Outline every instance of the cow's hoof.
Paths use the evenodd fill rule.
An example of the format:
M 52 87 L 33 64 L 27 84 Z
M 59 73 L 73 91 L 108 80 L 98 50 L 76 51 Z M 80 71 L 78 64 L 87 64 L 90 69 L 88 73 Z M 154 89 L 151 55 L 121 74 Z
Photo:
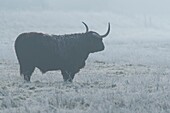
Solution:
M 30 76 L 28 76 L 24 75 L 24 81 L 29 82 L 30 82 Z
M 64 80 L 64 83 L 68 84 L 73 82 L 71 81 L 73 80 Z

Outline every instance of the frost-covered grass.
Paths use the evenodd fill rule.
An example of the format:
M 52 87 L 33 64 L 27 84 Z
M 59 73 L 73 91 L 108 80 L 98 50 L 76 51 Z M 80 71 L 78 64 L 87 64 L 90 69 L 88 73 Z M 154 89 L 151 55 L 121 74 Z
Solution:
M 32 112 L 37 113 L 41 112 L 54 113 L 73 113 L 77 112 L 84 113 L 96 113 L 100 112 L 105 113 L 115 113 L 119 112 L 126 113 L 124 112 L 131 113 L 144 113 L 142 112 L 148 113 L 153 112 L 158 113 L 162 112 L 163 113 L 170 112 L 170 102 L 169 104 L 170 99 L 169 76 L 170 72 L 169 68 L 165 68 L 153 66 L 126 64 L 122 65 L 111 63 L 104 63 L 97 62 L 93 63 L 88 63 L 85 69 L 82 69 L 80 73 L 76 75 L 74 83 L 70 84 L 62 82 L 62 78 L 60 72 L 49 72 L 43 75 L 37 69 L 33 74 L 31 83 L 24 83 L 21 77 L 17 74 L 18 72 L 17 64 L 1 64 L 1 69 L 0 84 L 0 111 L 4 113 L 28 113 Z
M 155 15 L 132 15 L 118 14 L 106 12 L 95 13 L 79 12 L 5 12 L 1 11 L 0 14 L 0 81 L 0 112 L 5 113 L 153 113 L 170 113 L 170 77 L 169 79 L 170 71 L 170 37 L 170 25 L 168 20 L 170 17 Z M 73 84 L 64 83 L 61 76 L 60 71 L 49 72 L 43 75 L 41 73 L 37 68 L 35 71 L 31 79 L 32 83 L 24 83 L 23 79 L 19 74 L 19 66 L 16 59 L 14 48 L 14 42 L 19 33 L 33 31 L 42 32 L 52 34 L 60 34 L 80 32 L 85 32 L 85 29 L 81 22 L 82 21 L 86 22 L 91 30 L 94 30 L 101 34 L 105 33 L 107 26 L 107 22 L 111 22 L 111 32 L 107 38 L 104 41 L 106 47 L 104 51 L 99 53 L 91 54 L 87 62 L 87 65 L 76 75 Z

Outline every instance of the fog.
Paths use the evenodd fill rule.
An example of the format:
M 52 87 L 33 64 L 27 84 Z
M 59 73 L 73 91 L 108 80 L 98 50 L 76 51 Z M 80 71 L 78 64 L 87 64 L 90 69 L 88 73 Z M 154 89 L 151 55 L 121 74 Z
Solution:
M 170 21 L 170 6 L 169 8 L 170 0 L 164 0 L 66 0 L 0 0 L 0 85 L 0 113 L 114 113 L 170 113 L 170 76 L 169 78 L 170 72 Z M 90 54 L 86 62 L 86 66 L 77 73 L 72 84 L 63 82 L 63 79 L 60 71 L 52 71 L 42 74 L 37 67 L 31 77 L 31 82 L 29 83 L 24 82 L 24 78 L 20 76 L 19 66 L 14 47 L 15 41 L 19 34 L 27 32 L 39 32 L 47 34 L 64 35 L 64 34 L 85 33 L 85 26 L 80 22 L 84 21 L 89 27 L 89 31 L 91 30 L 103 35 L 107 28 L 107 23 L 110 22 L 111 28 L 109 35 L 103 39 L 105 49 L 102 51 Z M 45 49 L 40 51 L 47 53 Z M 35 56 L 31 54 L 30 56 Z
M 0 0 L 0 10 L 14 10 L 12 11 L 19 10 L 33 10 L 35 11 L 40 10 L 45 11 L 43 10 L 48 10 L 67 11 L 78 11 L 89 12 L 87 11 L 94 12 L 107 11 L 116 13 L 120 13 L 145 14 L 166 14 L 170 13 L 170 6 L 169 8 L 170 1 L 168 0 L 104 0 L 68 0 L 70 1 L 66 0 Z

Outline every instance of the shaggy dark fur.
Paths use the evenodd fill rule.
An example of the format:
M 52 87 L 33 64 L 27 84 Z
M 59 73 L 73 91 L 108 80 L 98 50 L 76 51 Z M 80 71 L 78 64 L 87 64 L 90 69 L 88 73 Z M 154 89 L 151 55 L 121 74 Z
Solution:
M 86 33 L 65 35 L 49 35 L 41 33 L 32 32 L 28 33 L 23 33 L 18 36 L 15 42 L 15 49 L 16 53 L 20 66 L 20 74 L 25 76 L 24 77 L 25 81 L 30 81 L 30 78 L 35 68 L 36 67 L 40 69 L 42 73 L 53 70 L 61 70 L 61 72 L 63 76 L 64 81 L 68 81 L 72 82 L 73 79 L 75 75 L 79 70 L 85 66 L 85 62 L 89 54 L 95 52 L 104 50 L 104 44 L 103 44 L 101 36 L 95 32 L 91 31 L 89 32 L 87 31 Z M 110 24 L 109 26 L 109 32 L 110 30 Z

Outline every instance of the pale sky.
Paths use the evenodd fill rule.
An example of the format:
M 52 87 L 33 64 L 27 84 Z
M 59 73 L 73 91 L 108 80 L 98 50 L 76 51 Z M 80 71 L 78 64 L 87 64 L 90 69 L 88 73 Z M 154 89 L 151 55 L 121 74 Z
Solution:
M 162 13 L 166 14 L 170 14 L 170 0 L 0 0 L 0 10 L 43 10 L 51 10 L 70 11 L 106 11 L 122 13 L 157 13 L 161 14 Z

